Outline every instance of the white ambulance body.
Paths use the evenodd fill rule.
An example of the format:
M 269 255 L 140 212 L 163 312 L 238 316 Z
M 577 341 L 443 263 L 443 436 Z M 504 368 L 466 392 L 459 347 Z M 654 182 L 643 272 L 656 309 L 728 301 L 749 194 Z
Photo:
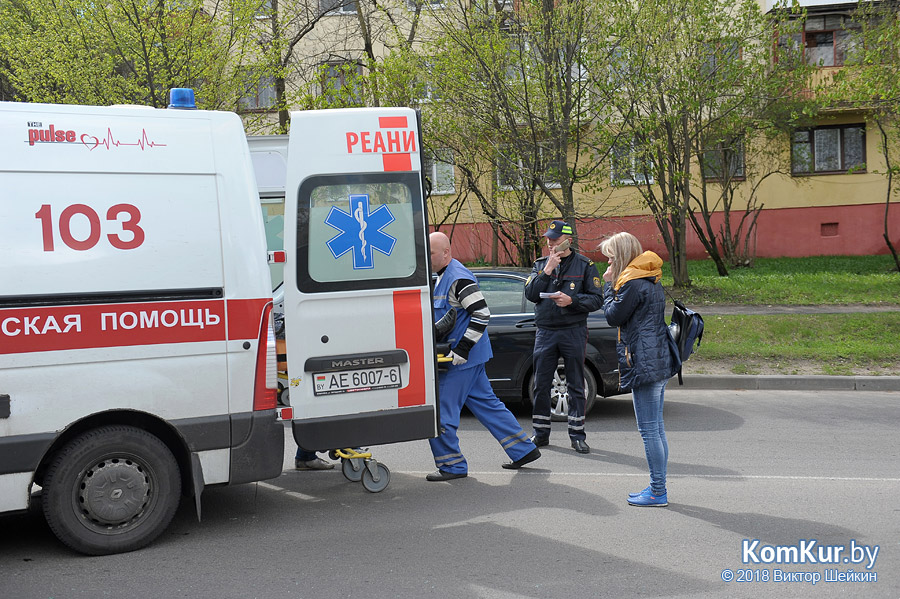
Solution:
M 51 528 L 64 543 L 84 553 L 100 554 L 131 550 L 151 542 L 171 520 L 182 494 L 198 497 L 204 485 L 241 483 L 279 476 L 283 466 L 284 430 L 275 410 L 275 351 L 270 312 L 272 300 L 263 226 L 249 152 L 240 119 L 232 113 L 128 107 L 96 107 L 0 103 L 0 513 L 27 509 L 34 485 L 42 487 L 42 506 Z
M 420 131 L 417 112 L 403 108 L 364 108 L 291 113 L 291 136 L 250 139 L 263 208 L 270 216 L 278 214 L 279 187 L 283 186 L 285 262 L 283 292 L 290 402 L 293 409 L 293 431 L 296 442 L 308 451 L 376 445 L 432 437 L 437 434 L 437 387 L 426 214 L 422 185 Z

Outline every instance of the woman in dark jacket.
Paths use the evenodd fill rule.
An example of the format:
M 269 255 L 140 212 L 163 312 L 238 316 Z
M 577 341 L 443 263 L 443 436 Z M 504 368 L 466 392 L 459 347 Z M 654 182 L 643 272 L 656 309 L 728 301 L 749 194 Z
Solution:
M 604 274 L 604 309 L 608 324 L 619 327 L 617 346 L 621 389 L 632 390 L 634 408 L 638 427 L 643 440 L 650 473 L 651 485 L 639 493 L 630 494 L 627 503 L 638 506 L 667 506 L 666 472 L 668 455 L 668 448 L 663 419 L 664 390 L 667 382 L 680 367 L 677 348 L 668 331 L 665 319 L 665 297 L 660 283 L 662 259 L 651 251 L 643 252 L 640 242 L 632 234 L 621 232 L 601 242 L 600 249 L 610 262 Z

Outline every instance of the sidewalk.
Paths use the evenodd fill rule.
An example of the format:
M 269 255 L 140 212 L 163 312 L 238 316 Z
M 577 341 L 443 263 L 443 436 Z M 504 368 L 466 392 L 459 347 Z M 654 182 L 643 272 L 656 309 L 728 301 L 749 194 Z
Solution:
M 840 376 L 818 375 L 700 375 L 683 373 L 684 389 L 721 390 L 786 390 L 809 391 L 841 390 L 852 391 L 889 391 L 900 392 L 900 376 Z M 676 375 L 668 384 L 669 389 L 679 388 Z
M 809 391 L 841 390 L 852 391 L 887 391 L 900 392 L 900 376 L 840 376 L 818 375 L 746 375 L 714 374 L 710 375 L 692 374 L 685 372 L 683 377 L 685 389 L 728 390 L 786 390 Z M 704 316 L 745 314 L 750 315 L 783 314 L 839 314 L 885 312 L 900 312 L 900 305 L 867 305 L 859 304 L 837 305 L 749 305 L 713 304 L 706 306 L 691 306 Z M 674 388 L 678 385 L 676 376 L 669 384 L 669 388 Z M 685 370 L 689 371 L 690 363 L 688 362 Z
M 893 304 L 881 305 L 854 304 L 832 305 L 751 305 L 729 304 L 712 304 L 708 305 L 693 305 L 688 307 L 697 311 L 702 315 L 735 315 L 739 314 L 754 315 L 781 314 L 837 314 L 860 313 L 891 312 L 900 311 L 900 305 Z

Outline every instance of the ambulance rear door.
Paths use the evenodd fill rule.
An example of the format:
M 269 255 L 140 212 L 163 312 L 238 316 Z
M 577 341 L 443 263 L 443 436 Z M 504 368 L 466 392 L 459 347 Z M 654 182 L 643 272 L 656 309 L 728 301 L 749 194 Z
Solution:
M 405 108 L 362 108 L 292 113 L 285 205 L 285 318 L 290 399 L 294 411 L 293 430 L 297 444 L 309 451 L 383 444 L 433 437 L 437 435 L 437 394 L 426 214 L 422 192 L 420 130 L 416 111 Z

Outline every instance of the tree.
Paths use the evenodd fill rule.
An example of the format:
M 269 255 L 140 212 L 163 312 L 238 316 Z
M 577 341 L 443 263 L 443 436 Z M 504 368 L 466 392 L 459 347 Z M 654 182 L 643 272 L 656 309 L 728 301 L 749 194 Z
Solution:
M 614 183 L 634 186 L 651 212 L 668 251 L 675 285 L 690 286 L 686 255 L 686 238 L 688 218 L 722 274 L 728 274 L 710 217 L 715 210 L 730 210 L 734 196 L 725 188 L 712 199 L 707 183 L 696 169 L 715 147 L 734 139 L 747 139 L 779 113 L 772 110 L 782 101 L 794 98 L 795 90 L 804 89 L 802 69 L 785 61 L 772 63 L 771 49 L 776 29 L 772 19 L 761 14 L 757 0 L 740 0 L 731 4 L 715 0 L 675 0 L 664 3 L 617 0 L 604 4 L 612 24 L 608 38 L 596 41 L 594 53 L 605 55 L 611 46 L 614 57 L 612 71 L 593 69 L 599 90 L 611 79 L 619 89 L 605 100 L 616 139 L 612 159 Z M 789 22 L 783 18 L 776 25 L 784 28 Z M 700 220 L 694 215 L 695 205 L 700 209 Z
M 900 256 L 890 237 L 889 226 L 889 215 L 893 195 L 900 187 L 900 100 L 900 3 L 893 0 L 875 3 L 862 3 L 854 16 L 855 30 L 849 58 L 850 66 L 836 73 L 829 89 L 831 101 L 867 110 L 877 129 L 878 143 L 885 160 L 884 174 L 886 182 L 883 238 L 893 257 L 898 272 L 900 272 Z M 868 172 L 879 172 L 868 165 Z
M 584 160 L 584 152 L 594 146 L 588 142 L 597 129 L 590 126 L 594 119 L 586 102 L 588 85 L 581 65 L 584 40 L 596 34 L 595 2 L 544 0 L 518 3 L 517 11 L 510 11 L 506 3 L 493 0 L 455 1 L 428 15 L 433 37 L 422 41 L 418 64 L 412 68 L 434 99 L 424 105 L 426 137 L 441 147 L 453 149 L 455 162 L 469 192 L 475 196 L 494 230 L 515 248 L 517 262 L 529 265 L 540 252 L 540 219 L 560 215 L 575 226 L 579 217 L 588 216 L 575 201 L 581 186 L 599 181 L 597 163 Z M 485 176 L 485 165 L 490 165 L 491 176 Z M 495 250 L 491 261 L 499 259 Z
M 98 3 L 88 0 L 3 0 L 0 6 L 0 66 L 19 99 L 26 101 L 95 104 L 131 103 L 160 107 L 166 106 L 168 89 L 175 87 L 193 87 L 197 93 L 198 103 L 207 108 L 232 108 L 241 89 L 236 65 L 245 54 L 248 43 L 247 34 L 255 9 L 237 0 L 210 3 L 196 0 L 138 2 L 134 0 L 114 0 Z
M 705 60 L 695 98 L 698 119 L 691 122 L 694 161 L 699 165 L 699 175 L 691 189 L 692 201 L 688 208 L 690 223 L 722 276 L 727 276 L 729 267 L 750 265 L 754 257 L 752 242 L 758 216 L 763 207 L 758 195 L 759 186 L 773 174 L 787 174 L 780 138 L 800 121 L 807 120 L 817 113 L 819 100 L 813 94 L 805 93 L 813 68 L 804 61 L 803 54 L 784 44 L 773 44 L 776 35 L 787 40 L 803 24 L 796 9 L 778 9 L 764 16 L 755 2 L 728 6 L 716 24 L 719 28 L 707 34 L 700 48 L 700 58 Z M 712 224 L 713 213 L 722 214 L 722 224 L 717 227 Z M 709 87 L 718 90 L 718 96 L 708 94 Z

